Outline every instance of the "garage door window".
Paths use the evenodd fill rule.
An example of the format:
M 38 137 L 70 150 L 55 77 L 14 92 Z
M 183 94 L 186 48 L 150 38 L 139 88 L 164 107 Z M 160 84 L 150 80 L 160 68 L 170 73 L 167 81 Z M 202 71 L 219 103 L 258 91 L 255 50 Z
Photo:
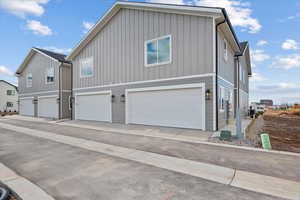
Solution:
M 94 72 L 94 68 L 93 57 L 88 57 L 90 58 L 82 59 L 80 62 L 80 76 L 81 78 L 92 77 Z
M 148 41 L 145 42 L 145 66 L 153 66 L 158 65 L 167 64 L 171 63 L 171 36 L 165 36 L 163 37 Z

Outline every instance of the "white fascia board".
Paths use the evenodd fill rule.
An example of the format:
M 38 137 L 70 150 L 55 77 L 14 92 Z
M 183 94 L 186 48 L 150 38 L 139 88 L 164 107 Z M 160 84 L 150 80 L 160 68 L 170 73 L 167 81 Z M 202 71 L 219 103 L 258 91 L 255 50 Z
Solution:
M 86 35 L 76 46 L 66 58 L 66 60 L 71 60 L 80 52 L 82 48 L 84 48 L 86 44 L 94 38 L 96 34 L 100 31 L 105 24 L 109 22 L 112 17 L 122 8 L 138 9 L 147 10 L 158 11 L 162 11 L 172 13 L 177 13 L 190 15 L 207 16 L 211 17 L 216 16 L 221 16 L 222 12 L 220 8 L 212 8 L 202 7 L 190 6 L 178 5 L 156 4 L 147 3 L 131 2 L 116 2 L 105 14 L 92 28 Z M 207 13 L 211 13 L 210 15 Z
M 196 6 L 180 5 L 162 4 L 149 3 L 131 2 L 118 2 L 115 4 L 118 4 L 126 8 L 126 6 L 134 7 L 158 9 L 166 9 L 175 10 L 180 11 L 178 10 L 186 11 L 203 12 L 219 14 L 221 13 L 221 8 L 204 7 Z

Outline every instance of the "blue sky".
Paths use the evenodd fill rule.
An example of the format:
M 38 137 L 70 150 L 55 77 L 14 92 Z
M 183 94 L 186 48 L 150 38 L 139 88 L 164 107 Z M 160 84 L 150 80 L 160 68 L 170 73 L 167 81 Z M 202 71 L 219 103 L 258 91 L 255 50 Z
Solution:
M 274 99 L 276 103 L 300 102 L 300 0 L 189 0 L 148 0 L 151 2 L 163 2 L 168 3 L 201 5 L 225 7 L 229 14 L 238 36 L 241 41 L 245 40 L 249 41 L 252 54 L 253 74 L 250 86 L 250 101 L 256 101 L 262 98 L 269 98 Z M 56 51 L 67 54 L 84 36 L 88 29 L 113 5 L 114 1 L 110 0 L 6 0 L 0 0 L 0 42 L 1 46 L 0 55 L 0 78 L 16 83 L 17 81 L 13 74 L 20 64 L 28 52 L 30 48 L 34 46 Z

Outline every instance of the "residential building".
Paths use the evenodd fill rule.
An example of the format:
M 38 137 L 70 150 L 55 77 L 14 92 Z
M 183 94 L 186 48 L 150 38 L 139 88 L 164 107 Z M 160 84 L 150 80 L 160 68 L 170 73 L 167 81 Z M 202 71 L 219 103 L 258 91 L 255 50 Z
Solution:
M 270 107 L 268 106 L 272 107 L 273 105 L 273 100 L 267 99 L 264 99 L 260 100 L 260 103 L 264 105 Z
M 69 103 L 71 92 L 71 64 L 65 60 L 65 55 L 60 54 L 37 48 L 32 48 L 16 72 L 18 78 L 19 86 L 20 115 L 39 117 L 51 118 L 55 119 L 70 118 L 71 114 L 71 109 Z
M 0 80 L 0 113 L 7 112 L 17 112 L 18 110 L 18 88 L 14 85 L 6 81 L 2 80 Z
M 229 121 L 234 119 L 238 106 L 245 117 L 248 111 L 249 77 L 251 73 L 250 51 L 248 42 L 240 43 L 234 31 L 225 9 L 218 8 L 133 2 L 116 2 L 112 7 L 73 50 L 66 59 L 72 61 L 73 109 L 73 119 L 80 120 L 89 120 L 120 123 L 150 125 L 208 130 L 217 130 L 223 128 Z

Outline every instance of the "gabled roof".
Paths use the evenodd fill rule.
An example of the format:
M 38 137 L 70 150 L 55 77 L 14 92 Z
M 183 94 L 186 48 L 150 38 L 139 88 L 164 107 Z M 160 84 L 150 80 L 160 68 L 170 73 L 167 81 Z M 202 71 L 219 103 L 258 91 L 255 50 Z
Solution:
M 13 87 L 17 90 L 18 90 L 18 87 L 13 84 L 10 83 L 4 80 L 0 80 L 0 82 L 3 82 L 7 84 L 12 86 Z
M 33 49 L 32 47 L 24 60 L 16 72 L 16 75 L 20 74 L 26 67 L 28 63 L 35 54 L 38 53 L 47 57 L 57 62 L 64 63 L 70 63 L 65 59 L 66 57 L 66 55 L 61 54 L 57 53 L 42 49 L 33 47 Z
M 239 52 L 240 50 L 239 42 L 229 19 L 225 9 L 224 8 L 214 7 L 195 6 L 185 5 L 166 4 L 156 3 L 135 2 L 125 1 L 117 1 L 107 12 L 96 24 L 71 52 L 69 56 L 67 56 L 66 60 L 72 60 L 75 56 L 79 54 L 80 52 L 101 30 L 110 20 L 121 8 L 128 8 L 155 11 L 187 14 L 194 15 L 211 16 L 219 19 L 219 21 L 225 20 L 227 22 L 226 25 L 231 33 L 234 41 L 235 47 Z
M 51 57 L 61 62 L 68 62 L 65 60 L 66 56 L 67 55 L 57 53 L 42 49 L 38 48 L 33 48 L 37 50 L 38 50 Z
M 235 56 L 244 56 L 246 57 L 246 61 L 248 70 L 248 75 L 251 76 L 252 74 L 251 59 L 250 53 L 249 44 L 246 40 L 245 42 L 241 42 L 240 45 L 241 49 L 240 53 Z

